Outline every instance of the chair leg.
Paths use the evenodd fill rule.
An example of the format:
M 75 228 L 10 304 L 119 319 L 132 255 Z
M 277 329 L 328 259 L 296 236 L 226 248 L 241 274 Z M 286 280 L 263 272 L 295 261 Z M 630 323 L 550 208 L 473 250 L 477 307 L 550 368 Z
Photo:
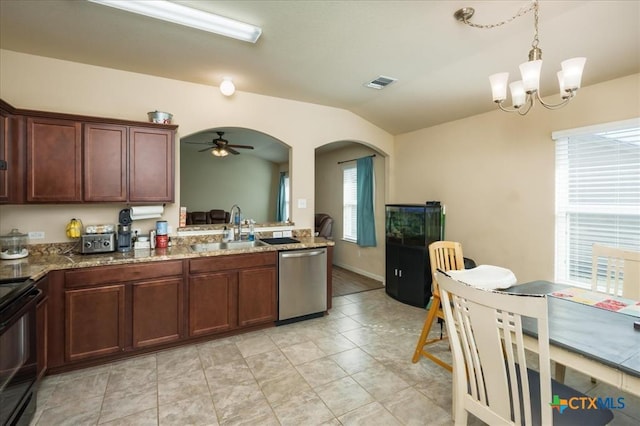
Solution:
M 423 349 L 425 345 L 430 331 L 434 321 L 440 308 L 440 300 L 439 296 L 434 295 L 432 301 L 432 302 L 423 326 L 420 337 L 417 343 L 412 360 L 413 363 L 417 363 L 419 359 Z
M 428 335 L 438 314 L 441 309 L 441 300 L 438 295 L 434 295 L 432 301 L 432 302 L 422 329 L 421 334 L 416 346 L 412 360 L 413 364 L 419 361 L 421 355 L 426 357 L 447 370 L 452 372 L 452 366 L 441 360 L 425 350 L 423 349 L 426 345 L 442 339 L 442 327 L 441 330 L 441 334 L 440 339 L 434 339 L 428 340 Z

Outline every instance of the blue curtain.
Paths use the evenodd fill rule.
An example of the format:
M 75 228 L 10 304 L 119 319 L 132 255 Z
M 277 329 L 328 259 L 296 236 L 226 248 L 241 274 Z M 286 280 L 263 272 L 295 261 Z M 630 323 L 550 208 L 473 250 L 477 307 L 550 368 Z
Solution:
M 276 222 L 282 222 L 286 220 L 286 216 L 285 193 L 286 188 L 285 187 L 285 180 L 287 173 L 285 172 L 280 172 L 279 187 L 277 196 L 276 217 Z
M 370 156 L 357 159 L 357 244 L 362 247 L 376 247 L 375 227 L 373 197 L 374 187 L 373 164 L 373 158 Z

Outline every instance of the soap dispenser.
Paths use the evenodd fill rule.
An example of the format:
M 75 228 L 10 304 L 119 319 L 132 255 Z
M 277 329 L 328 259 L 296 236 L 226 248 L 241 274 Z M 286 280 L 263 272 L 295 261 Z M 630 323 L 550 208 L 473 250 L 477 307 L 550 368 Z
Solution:
M 255 222 L 252 218 L 249 223 L 249 233 L 248 240 L 250 241 L 254 241 L 255 239 Z

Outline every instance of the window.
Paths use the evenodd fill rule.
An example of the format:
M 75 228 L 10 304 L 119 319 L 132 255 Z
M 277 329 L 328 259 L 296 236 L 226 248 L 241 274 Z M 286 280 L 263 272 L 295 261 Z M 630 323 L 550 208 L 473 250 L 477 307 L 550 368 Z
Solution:
M 556 142 L 556 234 L 555 281 L 574 284 L 591 285 L 592 245 L 597 243 L 640 251 L 640 118 L 621 122 L 553 133 L 553 138 Z
M 343 239 L 348 241 L 357 242 L 357 169 L 356 164 L 345 166 L 343 170 Z
M 290 181 L 289 176 L 287 173 L 284 178 L 284 210 L 283 219 L 285 220 L 289 220 L 290 204 Z

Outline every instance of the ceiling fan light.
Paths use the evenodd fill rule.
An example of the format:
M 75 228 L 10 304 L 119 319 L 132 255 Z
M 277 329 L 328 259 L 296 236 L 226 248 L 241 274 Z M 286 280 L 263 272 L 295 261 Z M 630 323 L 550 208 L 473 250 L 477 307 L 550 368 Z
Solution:
M 509 76 L 509 72 L 504 72 L 498 73 L 489 76 L 491 87 L 493 99 L 494 102 L 500 102 L 506 100 L 507 88 L 507 84 Z
M 586 61 L 586 57 L 576 57 L 561 62 L 565 91 L 571 91 L 579 89 L 581 85 L 581 80 L 584 67 Z
M 224 157 L 228 155 L 229 154 L 227 150 L 216 147 L 217 148 L 213 148 L 211 152 L 212 155 L 218 157 Z
M 523 63 L 519 66 L 521 74 L 524 90 L 527 93 L 532 93 L 538 91 L 539 89 L 540 71 L 541 73 L 542 60 L 534 60 Z
M 230 96 L 234 94 L 235 92 L 235 86 L 231 78 L 224 78 L 219 88 L 221 92 L 224 96 Z
M 523 81 L 519 80 L 514 82 L 509 85 L 511 93 L 512 101 L 514 108 L 518 108 L 524 104 L 526 100 L 526 93 L 524 89 Z

